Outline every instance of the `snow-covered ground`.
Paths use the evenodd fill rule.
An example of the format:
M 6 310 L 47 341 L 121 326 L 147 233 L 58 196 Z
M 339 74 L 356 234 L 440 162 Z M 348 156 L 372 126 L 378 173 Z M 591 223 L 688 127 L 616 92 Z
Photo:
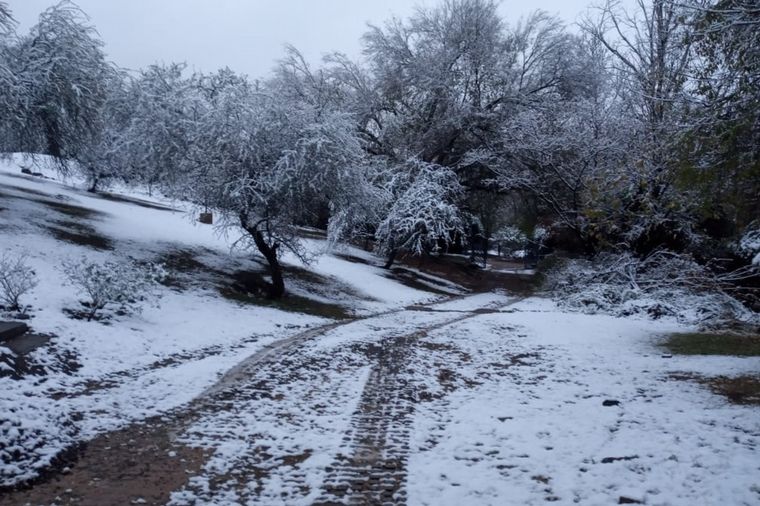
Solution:
M 671 372 L 691 372 L 708 376 L 749 374 L 760 372 L 760 359 L 727 357 L 666 357 L 656 346 L 657 335 L 677 328 L 658 322 L 564 313 L 540 300 L 528 299 L 513 307 L 514 313 L 483 315 L 436 331 L 426 338 L 432 343 L 453 347 L 471 358 L 447 365 L 456 371 L 457 389 L 437 401 L 420 404 L 414 418 L 412 450 L 409 465 L 409 496 L 411 504 L 541 504 L 552 500 L 565 504 L 616 504 L 622 497 L 648 504 L 758 504 L 760 500 L 760 411 L 757 407 L 737 406 L 697 385 L 670 379 Z M 417 355 L 418 369 L 426 370 L 432 361 L 445 359 L 426 352 Z M 604 401 L 619 401 L 612 406 L 603 406 Z
M 700 384 L 672 379 L 673 373 L 733 376 L 760 372 L 760 358 L 667 356 L 657 344 L 665 333 L 688 330 L 674 322 L 569 313 L 543 298 L 520 299 L 506 292 L 467 295 L 455 285 L 432 277 L 422 278 L 436 293 L 413 289 L 387 276 L 370 254 L 354 248 L 325 255 L 307 269 L 315 276 L 285 278 L 292 293 L 323 303 L 337 303 L 357 318 L 339 321 L 278 307 L 242 303 L 220 296 L 217 271 L 261 269 L 247 252 L 230 252 L 231 240 L 194 221 L 185 213 L 97 197 L 52 180 L 19 176 L 18 159 L 0 167 L 0 250 L 25 251 L 41 282 L 25 302 L 32 305 L 34 331 L 56 336 L 30 356 L 47 374 L 0 378 L 0 486 L 31 478 L 65 446 L 195 401 L 186 426 L 176 434 L 176 444 L 204 448 L 208 456 L 200 472 L 166 496 L 174 504 L 307 504 L 336 502 L 430 504 L 614 504 L 628 500 L 649 504 L 760 504 L 760 409 L 733 404 Z M 70 319 L 63 309 L 78 307 L 78 297 L 57 267 L 67 258 L 158 260 L 177 252 L 205 266 L 183 274 L 179 284 L 160 287 L 157 301 L 145 303 L 142 312 L 101 323 Z M 107 248 L 75 244 L 56 235 L 52 227 L 71 229 L 73 221 L 107 240 Z M 321 240 L 309 239 L 309 248 L 323 248 Z
M 251 253 L 229 250 L 236 237 L 221 234 L 211 226 L 197 224 L 189 212 L 166 210 L 92 195 L 77 187 L 77 181 L 59 181 L 54 171 L 38 167 L 49 179 L 22 175 L 19 168 L 30 164 L 18 156 L 0 164 L 0 250 L 13 256 L 25 254 L 40 283 L 22 302 L 32 306 L 30 325 L 36 333 L 55 335 L 47 346 L 34 351 L 28 359 L 46 367 L 48 375 L 26 377 L 23 381 L 0 377 L 0 402 L 7 414 L 0 421 L 1 455 L 0 486 L 31 478 L 62 449 L 73 442 L 186 403 L 216 381 L 228 369 L 263 346 L 306 328 L 328 322 L 325 318 L 262 306 L 245 305 L 221 297 L 214 283 L 202 280 L 181 290 L 161 286 L 156 302 L 144 304 L 140 314 L 116 317 L 107 324 L 71 319 L 63 310 L 79 308 L 79 296 L 61 271 L 62 262 L 84 257 L 96 261 L 134 259 L 162 261 L 163 255 L 180 251 L 216 268 L 261 270 L 261 264 L 251 260 Z M 310 268 L 323 279 L 324 291 L 354 314 L 370 314 L 413 303 L 435 300 L 441 295 L 410 289 L 387 277 L 382 269 L 323 254 Z M 311 284 L 288 279 L 290 291 L 324 303 L 324 297 Z M 101 240 L 94 246 L 56 238 L 56 231 L 61 231 Z M 332 284 L 350 286 L 352 294 L 337 294 Z M 321 241 L 307 240 L 308 246 L 316 250 L 324 247 Z M 180 202 L 163 202 L 155 204 L 189 208 Z M 136 193 L 131 197 L 149 200 L 146 195 Z M 301 265 L 286 256 L 285 262 Z M 6 348 L 0 348 L 7 356 L 12 353 Z M 23 457 L 13 456 L 16 449 Z

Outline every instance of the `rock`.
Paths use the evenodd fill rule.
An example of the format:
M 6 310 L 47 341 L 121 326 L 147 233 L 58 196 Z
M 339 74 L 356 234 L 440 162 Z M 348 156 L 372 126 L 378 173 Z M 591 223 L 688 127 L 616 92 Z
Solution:
M 608 399 L 609 400 L 604 400 L 602 404 L 606 407 L 615 406 L 616 406 L 620 405 L 620 401 L 616 400 Z
M 662 354 L 661 357 L 664 358 L 672 358 L 672 354 Z
M 618 504 L 644 504 L 642 501 L 628 497 L 624 496 L 620 496 L 619 499 Z
M 12 339 L 20 336 L 26 333 L 30 329 L 25 323 L 15 322 L 0 322 L 0 342 Z
M 27 167 L 23 167 L 22 166 L 21 171 L 23 174 L 32 175 L 32 171 L 28 168 Z
M 607 464 L 616 462 L 621 461 L 628 461 L 640 458 L 637 456 L 639 455 L 631 455 L 633 456 L 613 457 L 606 457 L 601 460 L 602 465 L 603 464 Z

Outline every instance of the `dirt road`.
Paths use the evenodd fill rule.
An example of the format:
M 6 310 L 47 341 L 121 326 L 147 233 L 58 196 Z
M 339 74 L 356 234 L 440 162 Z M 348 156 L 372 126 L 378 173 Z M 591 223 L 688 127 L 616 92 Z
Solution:
M 217 501 L 268 503 L 307 500 L 315 504 L 404 504 L 409 431 L 415 404 L 426 397 L 411 378 L 409 357 L 416 352 L 419 341 L 426 333 L 505 306 L 503 301 L 463 309 L 423 306 L 322 326 L 272 344 L 243 361 L 190 405 L 108 434 L 104 434 L 72 450 L 49 472 L 29 488 L 2 495 L 0 504 L 76 504 L 85 505 L 132 504 L 193 504 Z

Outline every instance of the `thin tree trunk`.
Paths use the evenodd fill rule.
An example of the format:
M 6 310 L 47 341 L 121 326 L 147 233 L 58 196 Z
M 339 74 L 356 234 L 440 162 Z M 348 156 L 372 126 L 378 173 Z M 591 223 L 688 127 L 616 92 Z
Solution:
M 386 262 L 384 266 L 385 269 L 390 269 L 394 262 L 397 255 L 398 251 L 397 249 L 392 249 L 389 254 Z
M 273 299 L 281 298 L 285 292 L 285 288 L 282 267 L 278 260 L 277 255 L 278 243 L 269 246 L 262 233 L 257 229 L 253 229 L 245 228 L 252 236 L 257 247 L 267 261 L 268 266 L 268 270 L 272 280 L 269 290 L 269 297 Z

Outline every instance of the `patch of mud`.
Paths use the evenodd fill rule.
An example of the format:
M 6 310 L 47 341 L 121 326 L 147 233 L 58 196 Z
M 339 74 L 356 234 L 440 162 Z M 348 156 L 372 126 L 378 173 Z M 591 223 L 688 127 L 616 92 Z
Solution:
M 0 498 L 0 505 L 39 504 L 72 504 L 93 506 L 131 504 L 165 505 L 168 501 L 170 492 L 185 485 L 190 477 L 198 473 L 205 458 L 204 450 L 197 448 L 190 448 L 175 441 L 176 428 L 184 423 L 183 419 L 169 420 L 170 414 L 131 425 L 121 430 L 99 436 L 92 440 L 71 449 L 60 457 L 47 474 L 29 483 L 7 490 Z
M 89 196 L 111 201 L 135 205 L 146 208 L 163 211 L 168 211 L 175 212 L 177 210 L 169 206 L 133 197 L 106 192 L 95 192 L 93 193 L 88 193 Z
M 724 376 L 705 376 L 689 373 L 671 373 L 668 378 L 683 381 L 692 381 L 707 387 L 715 394 L 723 396 L 731 403 L 743 405 L 756 405 L 760 406 L 760 375 Z
M 64 220 L 59 220 L 54 222 L 56 226 L 50 225 L 43 227 L 58 240 L 99 250 L 113 250 L 114 248 L 111 240 L 97 232 L 93 227 L 79 222 Z

